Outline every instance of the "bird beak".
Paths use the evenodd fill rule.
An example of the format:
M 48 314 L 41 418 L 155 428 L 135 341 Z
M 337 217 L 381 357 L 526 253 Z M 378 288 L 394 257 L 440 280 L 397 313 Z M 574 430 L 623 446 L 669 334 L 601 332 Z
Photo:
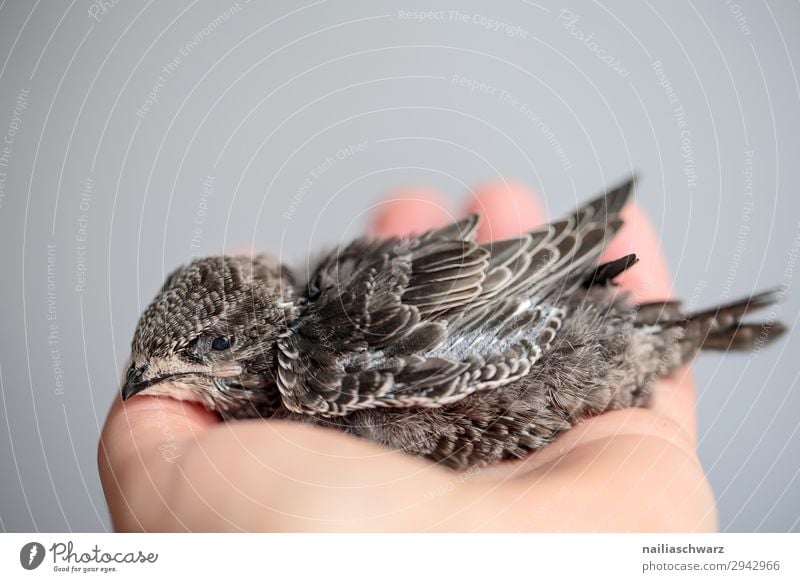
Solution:
M 126 374 L 126 380 L 121 390 L 121 397 L 124 401 L 147 389 L 163 382 L 191 377 L 196 381 L 200 378 L 212 378 L 217 377 L 221 378 L 238 375 L 241 371 L 241 367 L 235 364 L 217 367 L 190 367 L 176 360 L 170 359 L 166 360 L 155 360 L 143 365 L 131 364 Z
M 122 388 L 121 395 L 122 400 L 124 401 L 137 394 L 152 385 L 168 378 L 174 374 L 162 375 L 158 375 L 153 377 L 148 374 L 149 369 L 149 365 L 138 366 L 131 364 L 126 375 L 126 382 Z
M 147 365 L 138 367 L 132 363 L 127 372 L 126 377 L 126 382 L 122 388 L 121 395 L 123 402 L 144 389 L 142 378 L 147 369 Z
M 121 395 L 121 400 L 125 401 L 139 392 L 143 389 L 143 385 L 129 382 L 126 382 L 122 388 Z
M 158 373 L 158 370 L 153 371 L 150 365 L 137 366 L 133 363 L 128 370 L 126 376 L 126 381 L 121 390 L 121 398 L 124 401 L 152 386 L 161 382 L 192 374 L 191 372 L 180 372 Z
M 126 382 L 123 387 L 121 393 L 121 397 L 123 401 L 125 401 L 139 392 L 145 388 L 140 384 L 134 384 Z

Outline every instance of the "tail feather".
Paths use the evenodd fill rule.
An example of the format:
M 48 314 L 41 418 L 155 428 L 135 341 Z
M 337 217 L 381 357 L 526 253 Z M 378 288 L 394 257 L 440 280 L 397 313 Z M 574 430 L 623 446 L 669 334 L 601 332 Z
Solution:
M 779 299 L 778 289 L 771 289 L 737 301 L 722 305 L 693 314 L 688 314 L 687 319 L 692 320 L 710 320 L 713 324 L 712 332 L 718 329 L 725 329 L 737 325 L 740 319 L 747 314 L 752 311 L 760 309 L 776 303 Z
M 778 322 L 773 323 L 765 322 L 763 323 L 740 323 L 721 332 L 711 332 L 705 338 L 702 344 L 702 349 L 724 350 L 747 350 L 766 342 L 774 340 L 786 331 L 786 327 Z
M 648 326 L 681 319 L 681 303 L 678 301 L 661 301 L 657 302 L 644 303 L 638 306 L 636 321 L 637 325 L 646 325 Z
M 780 298 L 778 290 L 774 289 L 694 314 L 689 314 L 686 339 L 695 338 L 696 349 L 731 350 L 747 350 L 772 341 L 784 333 L 786 327 L 777 322 L 770 321 L 743 323 L 742 318 L 753 311 L 767 307 L 777 302 Z
M 786 331 L 786 327 L 779 322 L 769 320 L 761 322 L 742 322 L 742 318 L 753 311 L 767 307 L 780 300 L 779 290 L 773 289 L 729 303 L 694 313 L 680 314 L 679 304 L 672 302 L 652 303 L 641 305 L 637 321 L 640 325 L 660 325 L 664 327 L 680 327 L 685 330 L 681 340 L 682 361 L 690 360 L 700 349 L 725 350 L 747 350 L 773 341 Z

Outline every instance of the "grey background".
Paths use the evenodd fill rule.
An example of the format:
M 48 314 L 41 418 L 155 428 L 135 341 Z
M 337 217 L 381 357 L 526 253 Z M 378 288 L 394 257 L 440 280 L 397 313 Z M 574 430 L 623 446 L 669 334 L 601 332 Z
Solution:
M 0 361 L 0 528 L 7 530 L 105 530 L 109 523 L 96 471 L 96 441 L 114 394 L 139 312 L 153 296 L 166 272 L 196 254 L 209 254 L 240 245 L 258 245 L 302 265 L 309 252 L 359 233 L 388 189 L 408 184 L 425 184 L 444 191 L 454 211 L 469 198 L 469 187 L 501 175 L 537 187 L 554 216 L 635 170 L 642 174 L 638 199 L 653 217 L 676 277 L 675 293 L 705 305 L 778 284 L 788 299 L 771 314 L 796 324 L 800 294 L 795 279 L 800 236 L 800 91 L 795 67 L 800 51 L 798 2 L 681 2 L 457 3 L 467 22 L 450 15 L 454 2 L 306 3 L 119 2 L 102 10 L 89 1 L 0 3 L 0 139 L 11 137 L 0 199 L 2 345 Z M 695 366 L 699 396 L 700 454 L 718 498 L 722 527 L 730 531 L 800 530 L 800 393 L 797 389 L 799 340 L 795 331 L 778 346 L 756 354 L 705 357 Z M 346 146 L 366 141 L 364 151 L 341 159 L 298 194 L 311 170 Z M 446 10 L 439 21 L 405 19 L 398 11 Z M 454 74 L 498 88 L 494 95 L 458 86 Z M 483 15 L 519 28 L 490 31 Z M 158 83 L 157 101 L 137 116 Z M 202 194 L 206 177 L 213 176 L 213 193 Z M 617 71 L 600 57 L 617 60 Z M 682 128 L 674 111 L 683 107 Z M 162 68 L 182 57 L 167 74 Z

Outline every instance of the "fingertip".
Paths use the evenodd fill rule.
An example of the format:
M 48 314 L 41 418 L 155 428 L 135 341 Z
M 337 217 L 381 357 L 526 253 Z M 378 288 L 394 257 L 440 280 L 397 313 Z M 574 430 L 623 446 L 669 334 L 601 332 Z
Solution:
M 232 257 L 253 257 L 259 253 L 258 249 L 256 247 L 247 245 L 237 245 L 225 251 L 225 255 Z
M 473 196 L 466 208 L 469 213 L 477 213 L 482 217 L 477 236 L 480 241 L 497 240 L 512 237 L 532 229 L 546 220 L 546 213 L 538 197 L 533 189 L 519 182 L 511 181 L 498 180 L 484 183 L 473 191 Z
M 610 261 L 632 253 L 636 254 L 639 260 L 637 264 L 619 276 L 616 281 L 622 289 L 630 291 L 636 300 L 642 302 L 668 299 L 672 294 L 672 279 L 661 249 L 658 233 L 648 216 L 635 202 L 631 202 L 622 210 L 623 226 L 621 230 L 609 244 L 600 261 Z
M 379 204 L 374 213 L 371 230 L 378 237 L 405 236 L 412 234 L 419 234 L 430 229 L 443 226 L 454 220 L 447 208 L 447 203 L 437 191 L 426 187 L 408 187 L 394 190 Z
M 178 402 L 172 399 L 137 395 L 124 403 L 118 394 L 111 407 L 98 443 L 97 456 L 99 474 L 114 529 L 118 531 L 147 529 L 146 523 L 153 523 L 154 513 L 163 516 L 168 508 L 162 494 L 172 480 L 178 461 L 192 443 L 208 431 L 217 421 L 214 414 L 195 404 Z

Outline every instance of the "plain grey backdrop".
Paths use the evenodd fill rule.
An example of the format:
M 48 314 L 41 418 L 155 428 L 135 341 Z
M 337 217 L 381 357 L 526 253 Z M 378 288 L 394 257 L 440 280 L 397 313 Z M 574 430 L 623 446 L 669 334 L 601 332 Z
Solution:
M 800 244 L 800 89 L 796 67 L 800 53 L 800 5 L 796 2 L 528 2 L 233 2 L 42 2 L 6 0 L 0 3 L 0 291 L 0 530 L 106 530 L 110 525 L 95 466 L 98 433 L 116 391 L 136 321 L 169 270 L 197 255 L 248 244 L 271 250 L 302 267 L 308 254 L 360 233 L 388 190 L 413 183 L 438 188 L 456 213 L 478 183 L 502 177 L 522 181 L 537 189 L 554 216 L 635 171 L 641 175 L 637 201 L 652 215 L 675 275 L 675 293 L 706 305 L 776 285 L 787 299 L 766 315 L 796 324 L 800 295 L 796 279 Z M 778 345 L 753 354 L 704 356 L 696 366 L 701 455 L 718 499 L 722 528 L 727 531 L 800 531 L 799 334 L 794 331 Z

